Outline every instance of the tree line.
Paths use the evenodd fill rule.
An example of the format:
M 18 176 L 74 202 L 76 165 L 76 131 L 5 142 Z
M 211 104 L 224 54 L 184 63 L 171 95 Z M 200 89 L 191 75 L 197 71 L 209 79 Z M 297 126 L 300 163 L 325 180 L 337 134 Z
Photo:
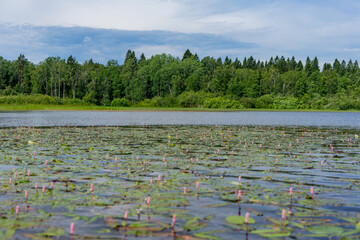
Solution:
M 106 106 L 113 105 L 170 106 L 197 107 L 245 108 L 326 109 L 360 109 L 360 69 L 357 61 L 341 61 L 337 59 L 332 63 L 326 63 L 320 68 L 317 56 L 313 59 L 307 58 L 305 62 L 297 61 L 295 57 L 287 58 L 277 56 L 266 61 L 256 60 L 251 56 L 242 60 L 237 59 L 205 57 L 200 60 L 197 54 L 193 54 L 187 49 L 182 58 L 178 58 L 167 54 L 155 55 L 148 59 L 142 54 L 137 58 L 134 51 L 128 50 L 123 64 L 119 64 L 117 60 L 109 60 L 106 65 L 96 63 L 91 59 L 80 64 L 72 55 L 63 60 L 59 57 L 49 57 L 37 64 L 31 62 L 22 54 L 14 61 L 7 60 L 0 56 L 0 94 L 4 96 L 23 94 L 42 94 L 58 99 L 79 99 L 86 103 Z

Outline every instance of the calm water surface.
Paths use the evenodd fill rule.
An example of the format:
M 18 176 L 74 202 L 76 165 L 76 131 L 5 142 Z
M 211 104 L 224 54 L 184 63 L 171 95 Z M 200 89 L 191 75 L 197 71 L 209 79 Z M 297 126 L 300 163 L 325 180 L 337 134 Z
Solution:
M 33 111 L 15 112 L 8 111 L 4 112 L 0 112 L 0 127 L 37 126 L 62 126 L 66 125 L 71 126 L 87 126 L 92 125 L 96 126 L 113 125 L 119 126 L 138 125 L 235 125 L 279 125 L 286 126 L 293 125 L 327 127 L 325 126 L 338 127 L 343 127 L 360 128 L 360 113 L 356 112 L 260 112 L 248 112 L 244 111 L 240 112 L 135 112 L 87 111 Z

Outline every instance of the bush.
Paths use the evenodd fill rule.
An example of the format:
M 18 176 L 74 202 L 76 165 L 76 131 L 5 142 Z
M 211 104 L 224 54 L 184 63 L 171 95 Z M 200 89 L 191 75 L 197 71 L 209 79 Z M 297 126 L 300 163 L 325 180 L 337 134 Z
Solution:
M 209 98 L 205 99 L 203 106 L 203 107 L 207 108 L 224 109 L 242 109 L 244 108 L 242 104 L 239 102 L 235 100 L 226 99 L 222 97 L 218 97 L 214 98 Z
M 359 99 L 355 99 L 350 97 L 351 96 L 346 96 L 342 94 L 337 94 L 337 95 L 331 98 L 327 99 L 327 103 L 324 107 L 324 109 L 337 110 L 346 110 L 355 109 L 360 110 L 360 103 Z
M 111 102 L 111 106 L 118 107 L 129 107 L 131 104 L 132 103 L 128 100 L 124 98 L 116 98 Z
M 17 93 L 13 88 L 12 90 L 11 86 L 8 86 L 3 90 L 1 91 L 1 95 L 7 96 L 16 95 Z
M 260 97 L 255 100 L 255 106 L 256 108 L 260 108 L 264 109 L 273 108 L 273 103 L 275 99 L 275 97 L 271 94 L 267 94 Z
M 61 98 L 57 97 L 55 98 L 54 98 L 56 102 L 56 104 L 61 105 L 90 105 L 90 104 L 84 101 L 79 99 L 67 98 Z
M 96 104 L 97 102 L 96 98 L 95 97 L 95 92 L 91 90 L 92 91 L 87 92 L 83 98 L 83 101 L 90 104 Z
M 14 104 L 18 105 L 25 104 L 57 104 L 56 100 L 53 98 L 49 96 L 45 95 L 36 94 L 34 95 L 20 95 L 8 96 L 4 96 L 0 97 L 0 104 Z
M 315 99 L 314 102 L 311 103 L 311 109 L 315 109 L 320 110 L 325 109 L 325 107 L 329 102 L 327 98 L 323 97 L 317 99 Z
M 199 107 L 204 104 L 205 99 L 210 98 L 211 98 L 212 94 L 211 93 L 207 93 L 203 91 L 196 92 L 190 91 L 188 92 L 184 92 L 177 97 L 177 101 L 178 101 L 181 107 Z
M 144 99 L 144 100 L 138 103 L 137 105 L 141 107 L 153 107 L 152 104 L 151 99 Z
M 303 108 L 303 103 L 296 98 L 290 97 L 286 98 L 283 98 L 275 99 L 273 105 L 275 109 L 299 109 Z
M 242 98 L 238 101 L 246 108 L 255 108 L 256 104 L 254 103 L 256 103 L 256 99 L 252 98 L 251 98 L 246 97 Z

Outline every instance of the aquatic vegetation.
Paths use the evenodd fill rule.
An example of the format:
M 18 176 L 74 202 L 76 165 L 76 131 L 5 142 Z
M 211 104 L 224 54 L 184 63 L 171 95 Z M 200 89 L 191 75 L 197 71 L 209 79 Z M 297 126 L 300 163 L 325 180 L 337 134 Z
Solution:
M 0 204 L 0 239 L 20 238 L 37 239 L 72 237 L 77 239 L 94 238 L 132 238 L 139 237 L 157 239 L 179 238 L 198 239 L 230 239 L 295 237 L 299 239 L 341 237 L 355 239 L 360 237 L 360 149 L 357 129 L 336 129 L 300 127 L 238 126 L 143 126 L 121 127 L 112 126 L 94 127 L 67 127 L 38 128 L 26 127 L 0 129 Z

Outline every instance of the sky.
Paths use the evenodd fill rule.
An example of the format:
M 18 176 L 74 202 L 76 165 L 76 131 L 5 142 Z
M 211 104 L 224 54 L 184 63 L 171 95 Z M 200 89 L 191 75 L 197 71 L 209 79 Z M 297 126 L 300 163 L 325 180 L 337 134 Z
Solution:
M 210 56 L 215 58 L 228 56 L 233 59 L 252 56 L 256 59 L 265 61 L 276 55 L 305 60 L 308 55 L 311 59 L 317 56 L 320 63 L 328 62 L 332 63 L 336 58 L 342 60 L 360 60 L 360 1 L 356 0 L 202 0 L 195 1 L 185 0 L 59 0 L 0 0 L 0 56 L 13 61 L 22 53 L 32 62 L 37 63 L 49 57 L 58 56 L 65 58 L 72 55 L 80 62 L 92 59 L 96 62 L 105 64 L 108 60 L 114 59 L 122 63 L 128 49 L 134 50 L 138 57 L 143 52 L 148 59 L 153 55 L 165 53 L 181 58 L 186 49 L 198 54 L 200 58 Z

